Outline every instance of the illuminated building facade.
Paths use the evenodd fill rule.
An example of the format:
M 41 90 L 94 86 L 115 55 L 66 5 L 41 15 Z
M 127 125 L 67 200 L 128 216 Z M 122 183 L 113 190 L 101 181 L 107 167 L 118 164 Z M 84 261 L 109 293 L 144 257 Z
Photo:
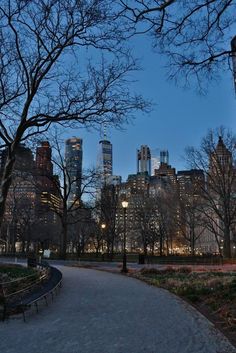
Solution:
M 82 168 L 83 148 L 82 150 L 83 141 L 81 138 L 73 137 L 65 140 L 65 162 L 67 171 L 67 175 L 68 179 L 67 181 L 69 186 L 71 190 L 68 200 L 69 203 L 74 203 L 80 200 L 81 196 L 82 173 Z
M 102 185 L 107 184 L 111 181 L 111 178 L 113 170 L 113 163 L 112 146 L 111 142 L 105 139 L 99 141 L 99 146 L 98 159 L 97 166 L 98 172 L 100 175 L 100 186 L 98 187 L 102 187 Z
M 147 172 L 149 176 L 150 174 L 151 176 L 151 155 L 150 148 L 146 145 L 141 145 L 140 149 L 138 150 L 137 151 L 137 173 L 143 173 Z

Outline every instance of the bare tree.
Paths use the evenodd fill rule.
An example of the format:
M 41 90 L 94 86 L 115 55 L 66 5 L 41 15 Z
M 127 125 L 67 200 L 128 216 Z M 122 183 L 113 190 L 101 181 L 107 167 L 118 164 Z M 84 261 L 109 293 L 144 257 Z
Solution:
M 236 150 L 236 138 L 230 131 L 226 131 L 223 127 L 215 131 L 210 130 L 203 140 L 199 149 L 191 147 L 186 150 L 187 159 L 190 165 L 194 168 L 203 170 L 206 178 L 206 187 L 202 187 L 202 193 L 204 200 L 204 212 L 211 225 L 211 229 L 215 228 L 223 241 L 223 253 L 225 257 L 231 257 L 231 233 L 234 229 L 236 220 L 236 202 L 235 198 L 236 180 L 235 158 Z
M 101 228 L 101 224 L 100 224 L 94 220 L 93 219 L 91 226 L 92 229 L 91 230 L 90 243 L 95 250 L 96 254 L 96 257 L 98 257 L 99 251 L 101 251 L 104 238 L 103 229 Z
M 69 229 L 73 234 L 72 230 L 73 226 L 80 222 L 86 223 L 86 205 L 82 200 L 82 196 L 90 196 L 94 193 L 97 175 L 95 170 L 84 171 L 83 174 L 76 176 L 72 175 L 70 167 L 64 157 L 64 149 L 58 136 L 55 136 L 52 143 L 53 154 L 52 161 L 54 165 L 54 172 L 57 175 L 44 175 L 42 176 L 47 177 L 53 188 L 53 195 L 47 192 L 47 202 L 51 210 L 56 214 L 60 221 L 62 233 L 60 242 L 61 246 L 60 252 L 62 258 L 66 258 L 67 245 L 69 240 L 68 235 Z M 71 199 L 71 192 L 74 188 L 74 187 L 79 181 L 80 187 L 77 194 Z M 71 237 L 75 239 L 75 235 Z
M 116 238 L 118 235 L 116 231 L 116 216 L 118 209 L 118 194 L 114 185 L 110 185 L 104 184 L 101 190 L 101 198 L 99 203 L 98 201 L 97 208 L 99 209 L 100 217 L 101 222 L 104 223 L 105 227 L 103 231 L 103 239 L 106 244 L 106 250 L 108 255 L 111 260 L 113 259 L 114 251 L 114 246 Z
M 138 33 L 151 33 L 153 40 L 153 46 L 161 53 L 166 55 L 169 59 L 168 67 L 170 79 L 185 80 L 186 85 L 190 77 L 194 76 L 201 90 L 205 90 L 208 81 L 219 77 L 219 73 L 229 69 L 231 62 L 231 57 L 236 54 L 231 44 L 232 37 L 235 35 L 235 24 L 236 0 L 182 0 L 178 1 L 174 0 L 152 0 L 148 1 L 140 0 L 120 0 L 123 15 L 127 18 L 130 25 L 131 35 Z M 201 85 L 202 79 L 206 79 L 203 85 Z
M 128 118 L 133 110 L 147 108 L 146 103 L 138 96 L 130 94 L 126 79 L 126 73 L 137 69 L 135 63 L 127 52 L 120 45 L 122 38 L 122 28 L 120 28 L 117 14 L 110 5 L 110 1 L 106 0 L 79 1 L 75 0 L 37 0 L 33 1 L 11 0 L 2 0 L 0 6 L 0 75 L 0 145 L 8 147 L 8 153 L 2 178 L 0 193 L 0 222 L 4 214 L 5 202 L 11 181 L 12 170 L 15 162 L 16 149 L 20 142 L 28 140 L 33 136 L 48 130 L 51 124 L 57 123 L 66 127 L 75 127 L 79 124 L 89 127 L 93 127 L 103 122 L 119 126 Z M 100 65 L 98 59 L 102 51 L 107 54 L 107 60 L 103 58 Z
M 160 190 L 155 200 L 157 213 L 157 221 L 159 232 L 159 253 L 161 257 L 164 253 L 168 255 L 173 252 L 173 245 L 178 240 L 176 239 L 177 229 L 178 202 L 179 200 L 177 194 L 177 190 L 170 180 L 165 186 L 165 187 Z
M 141 244 L 145 257 L 148 253 L 148 249 L 150 241 L 149 237 L 150 233 L 151 225 L 153 217 L 153 205 L 150 201 L 147 195 L 140 194 L 132 195 L 130 202 L 129 210 L 131 213 L 129 216 L 130 227 L 134 233 L 134 236 L 137 243 Z
M 83 204 L 83 207 L 77 208 L 77 209 L 68 220 L 68 241 L 72 246 L 72 252 L 75 248 L 78 259 L 84 253 L 86 249 L 90 242 L 91 238 L 93 234 L 94 226 L 94 222 L 92 218 L 91 211 L 92 208 L 87 204 Z
M 204 214 L 204 202 L 201 196 L 203 190 L 199 190 L 199 183 L 190 183 L 185 189 L 185 194 L 180 198 L 178 212 L 177 225 L 180 232 L 183 237 L 187 242 L 191 250 L 191 255 L 195 255 L 195 251 L 196 243 L 204 232 L 206 228 L 206 218 Z
M 161 230 L 159 206 L 158 202 L 156 197 L 149 197 L 146 195 L 138 194 L 140 195 L 134 195 L 131 202 L 132 206 L 128 209 L 132 208 L 132 214 L 131 229 L 135 232 L 136 236 L 136 242 L 141 243 L 145 257 L 147 254 L 150 249 L 152 254 L 154 253 L 154 249 L 161 243 L 161 249 L 163 249 L 161 241 L 164 237 L 162 238 Z

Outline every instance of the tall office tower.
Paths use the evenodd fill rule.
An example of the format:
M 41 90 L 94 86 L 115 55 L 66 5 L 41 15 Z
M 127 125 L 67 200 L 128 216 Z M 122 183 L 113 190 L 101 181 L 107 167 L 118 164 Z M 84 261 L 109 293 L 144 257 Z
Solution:
M 151 175 L 154 176 L 155 174 L 155 169 L 158 169 L 160 165 L 160 150 L 158 149 L 152 149 L 151 152 Z
M 151 155 L 149 147 L 146 145 L 141 145 L 141 146 L 140 150 L 137 150 L 137 173 L 143 173 L 147 172 L 150 176 L 151 174 Z
M 128 175 L 128 178 L 126 184 L 126 191 L 125 193 L 130 196 L 131 195 L 137 194 L 148 195 L 149 182 L 150 178 L 147 172 L 145 173 L 140 173 Z
M 178 186 L 177 185 L 177 179 L 176 172 L 175 168 L 173 168 L 169 165 L 167 163 L 161 162 L 160 167 L 156 170 L 155 171 L 155 176 L 156 176 L 160 178 L 165 179 L 167 183 L 169 183 L 174 187 Z
M 23 144 L 20 144 L 17 148 L 15 157 L 16 159 L 13 172 L 13 175 L 21 173 L 21 175 L 25 173 L 30 174 L 32 175 L 34 167 L 34 165 L 33 154 L 31 150 Z M 0 174 L 2 174 L 7 158 L 8 150 L 6 147 L 5 149 L 1 151 L 1 160 L 0 164 L 1 172 Z
M 112 160 L 113 162 L 112 155 L 112 145 L 110 141 L 104 139 L 104 140 L 99 141 L 99 145 L 98 162 L 98 172 L 100 173 L 101 177 L 101 185 L 109 183 L 110 176 L 112 175 Z
M 80 199 L 81 195 L 82 172 L 82 145 L 83 141 L 79 138 L 73 137 L 74 138 L 67 139 L 65 142 L 65 160 L 68 176 L 68 183 L 70 184 L 71 190 L 68 200 L 69 203 L 72 203 Z
M 36 166 L 37 170 L 41 172 L 44 175 L 52 176 L 53 174 L 53 166 L 51 158 L 52 154 L 52 149 L 51 151 L 50 143 L 47 141 L 42 141 L 41 144 L 41 146 L 38 146 L 36 150 Z
M 215 174 L 218 178 L 220 174 L 221 176 L 224 170 L 231 169 L 233 166 L 233 161 L 232 154 L 229 150 L 225 145 L 223 140 L 221 136 L 219 136 L 218 142 L 216 146 L 215 151 L 210 154 L 209 169 L 210 172 Z
M 26 224 L 31 225 L 34 221 L 35 207 L 36 193 L 36 189 L 34 179 L 34 165 L 33 154 L 31 150 L 22 144 L 17 147 L 15 158 L 15 163 L 12 175 L 12 181 L 8 193 L 6 203 L 5 215 L 5 219 L 8 224 L 14 224 L 14 227 L 9 227 L 9 239 L 12 245 L 18 238 L 18 234 L 20 237 L 20 232 L 22 227 L 26 227 Z M 6 149 L 2 151 L 2 166 L 3 168 L 6 161 L 8 151 Z
M 181 200 L 188 198 L 186 197 L 191 197 L 191 195 L 194 195 L 194 197 L 200 196 L 204 187 L 205 181 L 204 174 L 203 170 L 199 169 L 190 169 L 192 170 L 188 170 L 178 171 L 177 176 L 178 183 L 179 189 L 179 195 Z
M 108 175 L 107 182 L 108 180 L 107 184 L 116 186 L 120 185 L 122 180 L 121 176 L 113 175 L 109 176 Z
M 169 154 L 168 150 L 161 150 L 160 153 L 160 162 L 161 164 L 164 163 L 168 165 L 169 165 Z

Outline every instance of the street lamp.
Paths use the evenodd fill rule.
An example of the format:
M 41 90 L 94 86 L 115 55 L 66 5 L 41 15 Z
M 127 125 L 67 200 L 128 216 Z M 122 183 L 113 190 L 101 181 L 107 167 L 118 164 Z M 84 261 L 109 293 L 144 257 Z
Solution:
M 103 249 L 104 243 L 103 245 L 104 239 L 104 231 L 106 227 L 106 224 L 104 223 L 101 224 L 101 228 L 102 242 L 102 261 L 104 261 L 104 247 Z
M 127 266 L 126 249 L 126 216 L 128 205 L 128 201 L 124 200 L 125 201 L 122 201 L 123 214 L 124 220 L 124 229 L 123 248 L 123 264 L 121 272 L 126 273 L 128 272 Z

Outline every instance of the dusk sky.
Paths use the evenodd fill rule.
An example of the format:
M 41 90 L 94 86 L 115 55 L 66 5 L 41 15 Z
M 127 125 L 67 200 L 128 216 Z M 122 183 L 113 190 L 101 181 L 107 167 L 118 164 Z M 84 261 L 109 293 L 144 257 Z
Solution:
M 136 173 L 136 151 L 142 144 L 146 144 L 152 149 L 169 149 L 170 164 L 178 170 L 185 169 L 187 166 L 183 159 L 185 147 L 191 145 L 198 146 L 202 138 L 207 132 L 208 128 L 215 128 L 223 125 L 231 129 L 235 132 L 236 128 L 235 114 L 236 112 L 236 102 L 233 84 L 233 80 L 231 72 L 225 73 L 221 73 L 222 80 L 212 84 L 207 95 L 203 97 L 197 93 L 194 85 L 189 89 L 177 87 L 174 82 L 167 81 L 167 71 L 164 67 L 165 63 L 165 58 L 153 52 L 150 38 L 137 38 L 132 42 L 135 54 L 140 60 L 143 70 L 134 74 L 133 78 L 138 81 L 134 84 L 135 91 L 142 94 L 146 98 L 152 100 L 154 104 L 152 112 L 148 114 L 137 113 L 135 120 L 128 125 L 124 126 L 125 131 L 118 131 L 114 129 L 107 129 L 108 138 L 113 145 L 113 174 L 122 176 L 124 182 L 127 178 L 128 174 Z M 101 137 L 97 131 L 88 133 L 84 130 L 75 130 L 71 135 L 83 138 L 83 163 L 85 168 L 96 165 L 97 154 L 98 150 L 98 144 Z

